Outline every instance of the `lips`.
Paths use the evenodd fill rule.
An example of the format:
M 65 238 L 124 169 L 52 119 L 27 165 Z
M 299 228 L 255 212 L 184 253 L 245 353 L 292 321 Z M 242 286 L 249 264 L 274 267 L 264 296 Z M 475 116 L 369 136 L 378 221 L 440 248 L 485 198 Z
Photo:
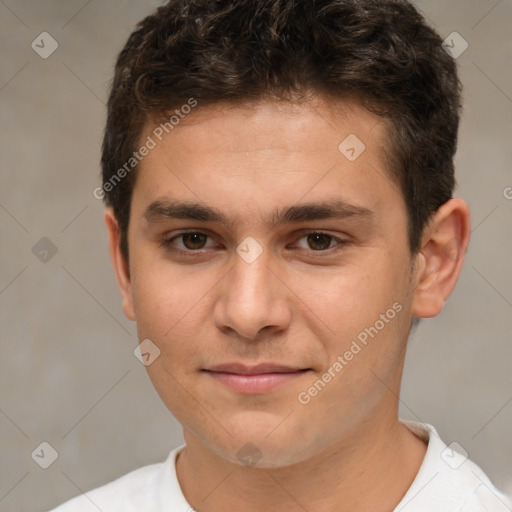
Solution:
M 253 366 L 249 366 L 238 363 L 229 363 L 214 366 L 204 370 L 214 380 L 236 392 L 243 394 L 259 394 L 266 393 L 293 381 L 299 378 L 309 371 L 309 368 L 302 368 L 270 363 L 264 363 Z
M 237 363 L 231 363 L 227 364 L 223 364 L 214 366 L 206 370 L 207 371 L 228 373 L 242 375 L 256 375 L 272 373 L 291 373 L 305 370 L 303 368 L 284 366 L 286 365 L 278 365 L 271 363 L 262 363 L 255 366 L 249 366 Z

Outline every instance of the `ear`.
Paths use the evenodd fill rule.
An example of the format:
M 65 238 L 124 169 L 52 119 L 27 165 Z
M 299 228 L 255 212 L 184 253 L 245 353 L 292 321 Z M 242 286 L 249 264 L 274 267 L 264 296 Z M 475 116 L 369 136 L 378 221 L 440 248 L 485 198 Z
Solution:
M 105 213 L 104 217 L 109 236 L 110 257 L 113 265 L 118 285 L 121 293 L 123 309 L 125 316 L 131 320 L 135 321 L 136 319 L 133 304 L 133 300 L 131 282 L 129 268 L 120 246 L 120 233 L 117 220 L 113 212 L 112 208 L 108 208 Z
M 461 199 L 456 198 L 448 201 L 439 208 L 432 217 L 424 233 L 415 271 L 415 287 L 412 306 L 412 314 L 417 317 L 422 318 L 434 317 L 442 311 L 445 302 L 453 290 L 460 274 L 464 258 L 470 240 L 470 214 L 468 205 Z

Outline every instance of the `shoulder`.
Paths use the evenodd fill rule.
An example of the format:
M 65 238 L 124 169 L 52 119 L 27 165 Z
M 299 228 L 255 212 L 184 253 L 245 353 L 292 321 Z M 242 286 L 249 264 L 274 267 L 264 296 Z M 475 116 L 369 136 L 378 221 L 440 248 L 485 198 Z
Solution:
M 468 458 L 468 454 L 463 447 L 456 443 L 452 443 L 447 446 L 441 439 L 436 430 L 432 425 L 409 421 L 402 421 L 411 431 L 428 443 L 427 451 L 422 465 L 414 481 L 395 512 L 430 512 L 434 509 L 438 512 L 510 512 L 512 506 L 509 499 L 497 489 L 479 466 Z
M 102 486 L 75 497 L 49 512 L 99 512 L 119 511 L 128 512 L 139 512 L 143 510 L 149 512 L 155 512 L 163 510 L 163 503 L 164 499 L 161 493 L 169 488 L 164 484 L 172 481 L 171 475 L 176 454 L 182 447 L 172 450 L 165 462 L 144 466 L 122 476 Z

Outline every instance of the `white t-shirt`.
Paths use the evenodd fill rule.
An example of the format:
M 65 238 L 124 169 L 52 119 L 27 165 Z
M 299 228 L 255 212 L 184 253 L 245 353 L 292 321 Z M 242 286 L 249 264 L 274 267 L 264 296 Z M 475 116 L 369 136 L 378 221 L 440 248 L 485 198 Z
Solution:
M 447 447 L 431 425 L 400 419 L 414 434 L 428 442 L 428 446 L 424 460 L 414 481 L 394 512 L 512 512 L 512 502 L 503 494 L 496 489 L 488 478 L 478 466 L 463 455 L 454 450 L 454 446 Z M 184 445 L 171 451 L 165 462 L 149 465 L 133 471 L 103 486 L 78 496 L 59 506 L 50 512 L 141 512 L 193 512 L 193 508 L 188 504 L 181 490 L 177 477 L 175 463 L 176 457 Z

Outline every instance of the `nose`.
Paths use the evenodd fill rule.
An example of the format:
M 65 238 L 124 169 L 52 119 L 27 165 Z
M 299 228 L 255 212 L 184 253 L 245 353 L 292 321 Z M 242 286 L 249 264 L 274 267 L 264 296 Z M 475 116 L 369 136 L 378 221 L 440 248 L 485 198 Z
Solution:
M 231 271 L 227 274 L 218 290 L 218 296 L 214 310 L 215 323 L 218 328 L 229 335 L 243 338 L 246 341 L 257 341 L 271 332 L 279 333 L 287 329 L 290 324 L 291 316 L 289 296 L 290 292 L 281 279 L 276 278 L 276 271 L 271 269 L 269 255 L 264 251 L 257 260 L 249 263 L 236 253 Z

